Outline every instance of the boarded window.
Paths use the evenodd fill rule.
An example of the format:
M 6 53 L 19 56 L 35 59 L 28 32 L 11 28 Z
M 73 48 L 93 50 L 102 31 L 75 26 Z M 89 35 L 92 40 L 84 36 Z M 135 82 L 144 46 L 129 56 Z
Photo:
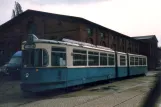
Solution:
M 76 66 L 86 66 L 87 64 L 87 51 L 74 49 L 73 52 L 73 65 Z

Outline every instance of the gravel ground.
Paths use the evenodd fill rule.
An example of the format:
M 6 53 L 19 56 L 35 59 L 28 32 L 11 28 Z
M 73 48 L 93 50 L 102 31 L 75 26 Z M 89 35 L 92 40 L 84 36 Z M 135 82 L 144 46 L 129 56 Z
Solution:
M 124 79 L 124 80 L 107 83 L 101 84 L 88 88 L 84 88 L 81 90 L 73 91 L 69 93 L 60 94 L 56 95 L 53 94 L 54 92 L 50 95 L 44 96 L 34 96 L 24 97 L 19 87 L 20 81 L 12 81 L 6 80 L 2 78 L 0 81 L 0 107 L 139 107 L 142 103 L 144 98 L 147 94 L 150 89 L 151 89 L 152 85 L 155 80 L 154 76 L 155 77 L 153 72 L 149 72 L 148 76 L 132 78 L 130 79 Z

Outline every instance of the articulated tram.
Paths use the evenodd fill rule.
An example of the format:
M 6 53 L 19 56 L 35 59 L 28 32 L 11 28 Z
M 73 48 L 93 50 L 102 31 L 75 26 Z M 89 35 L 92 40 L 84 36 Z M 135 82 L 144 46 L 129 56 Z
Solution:
M 121 52 L 117 52 L 109 48 L 101 46 L 97 46 L 90 44 L 67 39 L 64 39 L 61 41 L 39 39 L 32 35 L 30 35 L 27 41 L 23 42 L 22 46 L 23 66 L 21 73 L 21 80 L 22 78 L 21 88 L 23 91 L 32 92 L 40 92 L 54 89 L 65 88 L 78 85 L 85 84 L 98 81 L 118 78 L 144 74 L 147 72 L 147 56 L 125 53 Z

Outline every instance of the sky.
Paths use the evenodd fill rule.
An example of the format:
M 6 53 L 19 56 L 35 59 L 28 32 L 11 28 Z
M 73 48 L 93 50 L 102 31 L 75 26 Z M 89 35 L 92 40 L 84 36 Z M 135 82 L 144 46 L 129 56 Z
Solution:
M 161 8 L 160 3 L 161 5 L 161 0 L 16 0 L 21 4 L 23 11 L 24 11 L 28 9 L 36 10 L 53 13 L 68 15 L 73 16 L 81 17 L 99 24 L 116 31 L 132 37 L 133 36 L 135 36 L 156 35 L 157 38 L 159 42 L 158 45 L 161 46 Z M 0 15 L 1 13 L 0 21 L 0 25 L 11 19 L 12 11 L 14 7 L 14 0 L 0 0 Z

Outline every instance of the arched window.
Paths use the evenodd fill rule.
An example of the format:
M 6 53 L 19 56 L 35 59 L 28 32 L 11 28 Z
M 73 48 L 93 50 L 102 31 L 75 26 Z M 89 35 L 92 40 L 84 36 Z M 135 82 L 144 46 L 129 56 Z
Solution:
M 87 43 L 93 44 L 93 40 L 94 39 L 91 38 L 87 39 Z
M 105 47 L 106 47 L 106 43 L 103 41 L 102 40 L 100 44 Z
M 36 34 L 36 25 L 33 21 L 29 21 L 27 25 L 27 33 L 30 34 Z

